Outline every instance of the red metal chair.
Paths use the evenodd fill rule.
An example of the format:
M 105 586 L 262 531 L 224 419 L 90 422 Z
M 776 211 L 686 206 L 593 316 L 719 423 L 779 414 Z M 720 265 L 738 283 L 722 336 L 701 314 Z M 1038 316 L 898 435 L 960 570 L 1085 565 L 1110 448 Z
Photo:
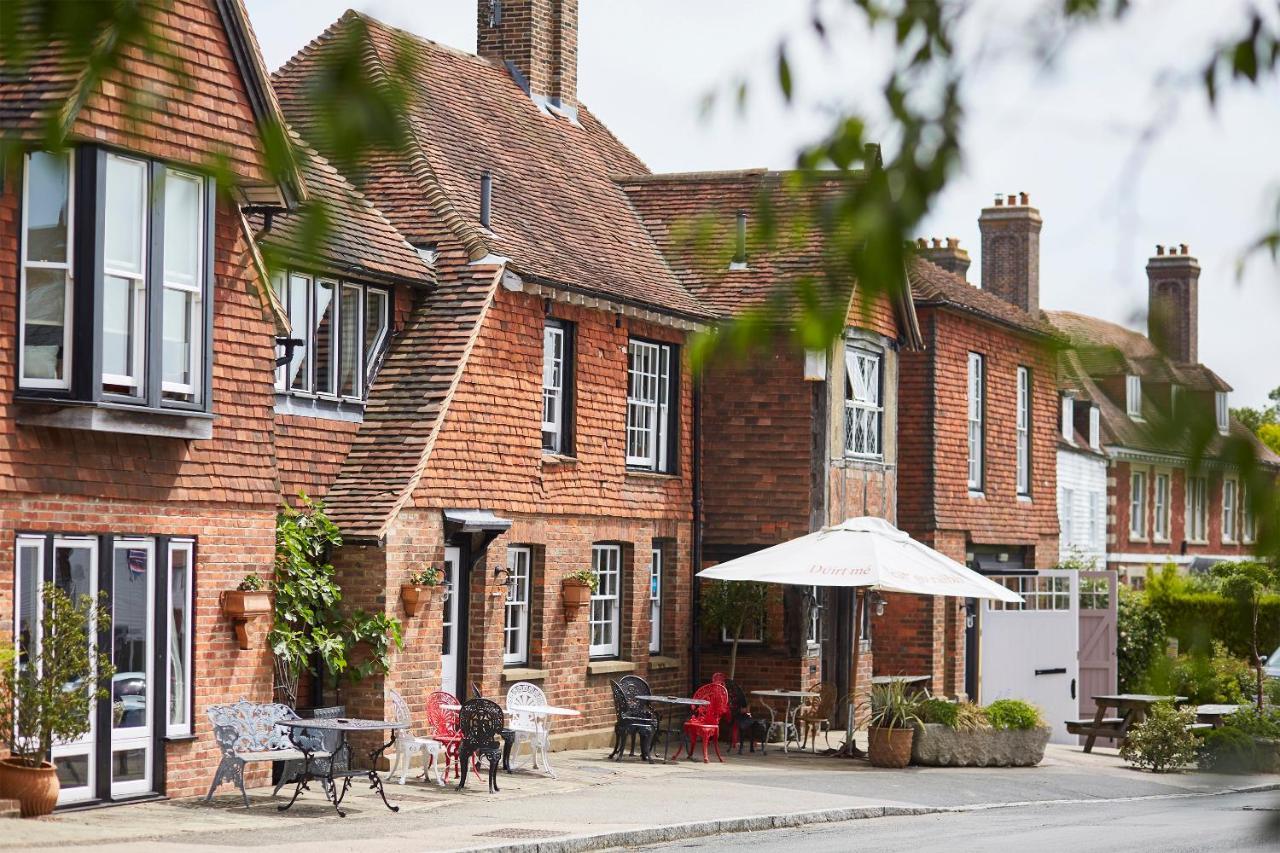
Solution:
M 703 760 L 705 764 L 709 761 L 708 745 L 713 746 L 719 762 L 724 762 L 718 747 L 721 720 L 729 713 L 729 696 L 723 683 L 713 682 L 704 685 L 695 692 L 693 698 L 707 700 L 708 704 L 703 706 L 697 706 L 689 720 L 684 725 L 684 730 L 687 740 L 682 742 L 672 760 L 678 759 L 681 750 L 687 747 L 689 760 L 693 760 L 694 743 L 701 740 Z
M 444 784 L 448 781 L 450 769 L 459 763 L 459 747 L 464 737 L 459 726 L 459 710 L 445 710 L 444 705 L 461 705 L 456 696 L 444 691 L 436 691 L 429 695 L 426 709 L 429 732 L 428 736 L 437 741 L 444 747 L 445 765 L 441 782 Z

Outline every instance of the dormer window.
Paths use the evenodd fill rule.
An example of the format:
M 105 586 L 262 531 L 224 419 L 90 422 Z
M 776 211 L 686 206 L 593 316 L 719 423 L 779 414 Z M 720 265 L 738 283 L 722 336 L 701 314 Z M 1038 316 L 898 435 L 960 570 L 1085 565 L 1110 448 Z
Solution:
M 1127 375 L 1126 380 L 1126 412 L 1129 417 L 1136 420 L 1142 420 L 1142 391 L 1140 378 L 1135 375 Z
M 1215 395 L 1215 410 L 1217 426 L 1220 433 L 1224 435 L 1228 434 L 1229 430 L 1229 417 L 1228 394 L 1225 392 L 1217 392 Z
M 1063 439 L 1069 442 L 1073 442 L 1074 434 L 1074 399 L 1069 395 L 1063 395 L 1061 399 L 1061 432 Z

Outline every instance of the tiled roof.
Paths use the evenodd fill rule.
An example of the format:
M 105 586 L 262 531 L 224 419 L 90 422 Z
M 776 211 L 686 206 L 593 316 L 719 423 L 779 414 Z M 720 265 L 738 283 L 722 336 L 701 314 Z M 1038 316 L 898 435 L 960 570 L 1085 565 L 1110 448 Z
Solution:
M 1045 314 L 1067 339 L 1070 346 L 1060 357 L 1060 386 L 1082 394 L 1099 407 L 1103 445 L 1164 455 L 1185 456 L 1192 452 L 1193 439 L 1189 430 L 1170 425 L 1169 400 L 1158 400 L 1156 393 L 1143 393 L 1141 420 L 1128 416 L 1123 399 L 1117 400 L 1103 390 L 1098 382 L 1135 374 L 1150 386 L 1176 384 L 1193 391 L 1208 393 L 1230 390 L 1230 386 L 1204 365 L 1178 365 L 1166 358 L 1144 335 L 1114 323 L 1072 312 L 1050 311 Z M 1270 465 L 1280 465 L 1280 458 L 1268 448 L 1244 425 L 1231 417 L 1228 429 L 1231 437 L 1245 440 L 1253 446 L 1258 459 Z M 1224 437 L 1215 434 L 1205 450 L 1212 457 L 1223 449 Z
M 1041 317 L 1032 315 L 1018 307 L 971 284 L 964 278 L 921 257 L 916 257 L 909 264 L 909 279 L 913 295 L 917 304 L 937 304 L 962 310 L 1030 333 L 1056 337 L 1056 330 Z
M 434 274 L 430 267 L 387 219 L 326 160 L 317 153 L 304 147 L 308 157 L 303 166 L 303 173 L 312 199 L 324 202 L 329 226 L 321 246 L 309 255 L 304 251 L 303 233 L 305 226 L 302 215 L 294 214 L 277 216 L 263 242 L 292 260 L 363 280 L 420 283 L 430 282 Z
M 807 227 L 799 235 L 791 226 L 801 220 L 812 226 L 822 200 L 841 185 L 838 179 L 803 190 L 789 190 L 781 173 L 759 170 L 746 171 L 637 176 L 616 178 L 683 285 L 717 313 L 726 317 L 773 302 L 788 311 L 797 307 L 797 282 L 812 282 L 825 302 L 845 308 L 851 296 L 853 279 L 846 264 L 842 271 L 839 259 L 828 255 L 820 228 Z M 771 215 L 776 224 L 774 245 L 760 245 L 754 238 L 748 246 L 746 268 L 731 267 L 737 240 L 737 212 L 744 211 L 748 216 Z
M 510 268 L 524 278 L 693 318 L 706 318 L 710 314 L 677 280 L 610 175 L 646 173 L 644 165 L 612 136 L 585 106 L 578 105 L 578 124 L 543 110 L 524 93 L 504 67 L 349 12 L 276 72 L 275 87 L 286 115 L 304 137 L 312 136 L 310 104 L 324 93 L 310 91 L 328 51 L 337 50 L 347 29 L 361 19 L 367 28 L 370 75 L 393 75 L 402 46 L 411 58 L 410 151 L 365 165 L 359 182 L 366 195 L 411 241 L 444 223 L 475 260 L 489 253 L 510 259 Z M 479 225 L 481 175 L 486 170 L 494 175 L 491 231 Z
M 325 500 L 331 516 L 347 536 L 380 537 L 398 509 L 405 503 L 424 470 L 448 407 L 493 296 L 502 268 L 499 264 L 468 264 L 464 257 L 442 261 L 439 287 L 418 303 L 403 332 L 394 339 L 370 392 L 362 425 Z

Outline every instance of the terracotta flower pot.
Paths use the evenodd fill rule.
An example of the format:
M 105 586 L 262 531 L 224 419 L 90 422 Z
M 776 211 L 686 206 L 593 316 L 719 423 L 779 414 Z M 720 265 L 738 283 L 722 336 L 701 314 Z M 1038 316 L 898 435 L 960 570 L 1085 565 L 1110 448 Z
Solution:
M 53 764 L 44 761 L 39 768 L 28 767 L 13 759 L 0 759 L 0 798 L 18 800 L 22 817 L 37 817 L 50 814 L 56 806 L 60 788 L 60 784 Z
M 592 592 L 589 584 L 577 579 L 570 578 L 563 581 L 562 588 L 562 601 L 567 613 L 572 616 L 579 610 L 589 604 Z
M 259 616 L 271 615 L 273 608 L 273 593 L 266 590 L 227 590 L 222 593 L 222 608 L 225 616 L 232 621 L 239 648 L 243 650 L 250 648 L 247 627 L 247 621 Z
M 442 588 L 438 585 L 433 586 L 409 584 L 402 584 L 400 588 L 401 599 L 407 616 L 416 616 L 423 605 L 436 600 L 438 591 Z
M 872 766 L 890 768 L 904 768 L 910 763 L 912 747 L 915 734 L 914 728 L 895 728 L 873 727 L 869 729 L 869 744 L 868 757 Z

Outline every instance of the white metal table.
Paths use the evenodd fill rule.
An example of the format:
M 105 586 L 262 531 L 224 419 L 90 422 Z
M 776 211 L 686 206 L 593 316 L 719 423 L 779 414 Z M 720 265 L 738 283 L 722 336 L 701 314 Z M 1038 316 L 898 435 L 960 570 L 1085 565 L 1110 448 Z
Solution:
M 796 729 L 793 717 L 794 713 L 798 711 L 801 705 L 797 704 L 793 712 L 792 705 L 794 699 L 802 703 L 805 699 L 818 697 L 819 693 L 797 690 L 751 690 L 751 695 L 766 699 L 780 699 L 786 701 L 786 706 L 781 724 L 783 729 L 782 733 L 784 754 L 789 754 L 789 744 L 792 739 L 792 732 Z M 775 706 L 768 702 L 764 702 L 770 714 L 770 731 L 778 722 Z M 766 735 L 765 744 L 769 739 Z

